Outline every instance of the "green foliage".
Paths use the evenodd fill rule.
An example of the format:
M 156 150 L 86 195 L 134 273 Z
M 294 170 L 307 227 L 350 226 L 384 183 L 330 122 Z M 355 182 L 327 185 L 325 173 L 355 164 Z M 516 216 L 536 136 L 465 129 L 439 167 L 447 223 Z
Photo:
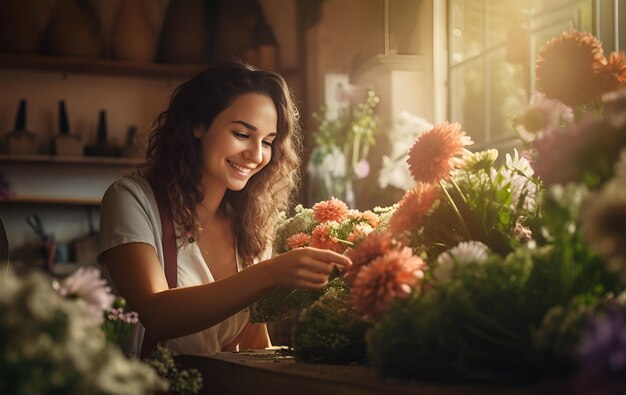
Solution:
M 566 305 L 579 294 L 595 295 L 604 293 L 606 289 L 618 287 L 615 278 L 603 278 L 604 269 L 594 261 L 580 261 L 576 264 L 587 269 L 572 271 L 573 264 L 562 260 L 563 254 L 559 245 L 533 249 L 518 248 L 504 259 L 494 254 L 481 264 L 457 266 L 451 280 L 443 284 L 437 284 L 422 296 L 416 295 L 406 300 L 397 300 L 383 318 L 368 335 L 368 352 L 371 362 L 382 374 L 409 379 L 433 378 L 510 383 L 534 382 L 545 373 L 545 354 L 535 349 L 536 328 L 540 327 L 548 310 L 557 305 Z
M 298 233 L 303 233 L 310 234 L 317 224 L 313 217 L 313 210 L 309 208 L 305 208 L 301 205 L 297 205 L 293 216 L 288 218 L 283 214 L 279 220 L 276 228 L 273 246 L 273 254 L 276 255 L 282 254 L 288 250 L 286 244 L 288 238 Z
M 160 376 L 168 380 L 170 387 L 169 393 L 173 395 L 193 395 L 199 393 L 203 386 L 203 380 L 201 374 L 195 369 L 183 369 L 176 363 L 167 349 L 159 346 L 151 358 L 146 361 Z
M 373 91 L 368 91 L 367 96 L 364 101 L 352 106 L 341 107 L 336 117 L 328 117 L 328 107 L 322 106 L 319 111 L 313 114 L 313 118 L 318 124 L 318 129 L 314 135 L 315 146 L 319 147 L 322 155 L 328 154 L 334 146 L 343 152 L 352 169 L 361 158 L 367 158 L 370 146 L 375 144 L 374 135 L 378 127 L 375 115 L 375 109 L 380 100 Z M 321 158 L 318 158 L 319 163 L 321 163 Z M 345 174 L 351 174 L 348 170 Z
M 533 334 L 534 347 L 541 356 L 544 370 L 550 374 L 557 375 L 571 374 L 575 371 L 576 365 L 574 359 L 575 348 L 579 344 L 582 330 L 592 317 L 602 313 L 606 313 L 615 306 L 619 306 L 624 315 L 626 315 L 626 291 L 622 291 L 616 298 L 612 292 L 600 297 L 596 292 L 579 295 L 566 304 L 554 306 L 545 315 L 540 326 Z
M 370 323 L 363 321 L 351 305 L 350 290 L 342 279 L 336 278 L 331 281 L 331 289 L 309 307 L 302 311 L 299 322 L 294 330 L 292 340 L 297 360 L 305 362 L 346 363 L 357 362 L 364 362 L 366 358 L 366 348 L 364 338 L 366 330 L 371 327 Z

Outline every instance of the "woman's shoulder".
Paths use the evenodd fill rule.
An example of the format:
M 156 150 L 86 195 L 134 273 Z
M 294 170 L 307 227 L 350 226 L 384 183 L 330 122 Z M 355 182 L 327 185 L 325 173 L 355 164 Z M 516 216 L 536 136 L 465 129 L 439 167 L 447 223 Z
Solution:
M 138 175 L 134 175 L 130 176 L 125 176 L 114 181 L 108 188 L 106 193 L 111 193 L 116 192 L 127 191 L 133 193 L 152 194 L 152 190 L 149 183 L 145 177 Z
M 112 183 L 107 189 L 103 198 L 103 204 L 107 201 L 113 200 L 116 201 L 132 199 L 145 203 L 154 200 L 154 195 L 149 183 L 145 177 L 137 175 L 133 175 L 131 176 L 126 176 L 119 179 Z

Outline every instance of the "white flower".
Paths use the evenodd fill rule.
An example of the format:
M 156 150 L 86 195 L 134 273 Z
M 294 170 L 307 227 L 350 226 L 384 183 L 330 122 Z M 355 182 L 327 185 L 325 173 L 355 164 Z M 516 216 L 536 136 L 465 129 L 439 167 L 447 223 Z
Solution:
M 508 152 L 506 155 L 506 165 L 509 170 L 519 172 L 525 176 L 529 177 L 533 176 L 534 172 L 530 163 L 525 157 L 519 155 L 518 151 L 514 148 L 514 154 L 513 158 Z
M 382 159 L 383 161 L 378 180 L 380 188 L 385 188 L 390 185 L 397 188 L 405 190 L 409 190 L 415 188 L 415 182 L 412 177 L 406 163 L 409 149 L 420 134 L 433 128 L 433 125 L 425 119 L 404 111 L 395 119 L 395 123 L 389 132 L 389 141 L 392 143 L 390 156 L 384 155 Z
M 385 188 L 391 186 L 404 190 L 409 190 L 414 188 L 416 184 L 411 175 L 405 160 L 399 160 L 395 161 L 387 156 L 382 156 L 383 163 L 379 175 L 378 181 L 381 188 Z
M 55 287 L 61 296 L 66 297 L 76 297 L 85 301 L 88 305 L 88 307 L 94 318 L 98 318 L 100 323 L 103 319 L 103 312 L 111 308 L 115 298 L 105 280 L 101 278 L 99 269 L 91 267 L 81 267 L 70 276 L 60 283 L 56 283 Z
M 440 254 L 436 260 L 437 266 L 433 273 L 438 282 L 444 282 L 449 279 L 454 268 L 455 264 L 464 265 L 475 263 L 479 264 L 485 261 L 488 257 L 489 249 L 486 245 L 478 241 L 471 241 L 467 242 L 461 242 L 456 246 Z

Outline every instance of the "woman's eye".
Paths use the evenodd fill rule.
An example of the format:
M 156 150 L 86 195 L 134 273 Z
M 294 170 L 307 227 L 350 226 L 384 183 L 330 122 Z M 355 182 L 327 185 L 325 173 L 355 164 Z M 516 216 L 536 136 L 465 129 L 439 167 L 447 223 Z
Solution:
M 232 132 L 235 137 L 239 139 L 245 139 L 249 137 L 244 133 L 234 131 Z
M 271 147 L 273 143 L 274 142 L 268 141 L 263 141 L 262 144 L 267 147 Z

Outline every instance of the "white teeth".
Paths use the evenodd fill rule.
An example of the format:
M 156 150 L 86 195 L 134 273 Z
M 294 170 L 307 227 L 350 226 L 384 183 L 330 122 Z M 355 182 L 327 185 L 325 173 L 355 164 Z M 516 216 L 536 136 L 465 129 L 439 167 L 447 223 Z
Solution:
M 236 164 L 230 161 L 227 162 L 234 168 L 241 173 L 246 174 L 248 174 L 251 170 L 250 168 L 246 168 L 239 166 Z

